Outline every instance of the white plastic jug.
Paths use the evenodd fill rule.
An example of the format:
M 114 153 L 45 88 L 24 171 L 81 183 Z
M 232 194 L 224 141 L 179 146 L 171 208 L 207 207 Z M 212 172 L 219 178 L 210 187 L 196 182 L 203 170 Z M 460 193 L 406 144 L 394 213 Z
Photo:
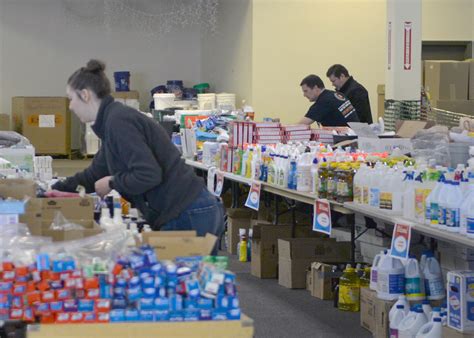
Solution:
M 386 251 L 382 251 L 374 257 L 373 263 L 371 268 L 369 289 L 376 291 L 377 290 L 377 286 L 378 266 L 382 257 L 386 254 Z
M 399 333 L 398 338 L 415 338 L 418 332 L 422 326 L 428 322 L 427 318 L 423 312 L 422 308 L 418 307 L 415 311 L 416 315 L 412 316 L 408 316 L 403 319 L 399 326 L 398 333 Z
M 464 196 L 464 200 L 462 204 L 461 203 L 460 214 L 460 232 L 463 236 L 464 235 L 468 234 L 467 227 L 467 221 L 468 215 L 470 211 L 474 213 L 474 184 L 470 182 L 467 188 L 467 190 Z M 470 237 L 474 237 L 474 228 L 472 228 L 471 231 L 471 236 L 467 236 Z
M 427 199 L 430 203 L 430 218 L 426 220 L 426 223 L 429 224 L 434 227 L 438 227 L 439 221 L 439 201 L 440 195 L 444 185 L 444 177 L 442 174 L 435 187 L 429 195 Z
M 426 296 L 428 300 L 440 300 L 446 297 L 445 289 L 444 285 L 442 272 L 439 263 L 434 256 L 432 252 L 428 252 L 427 255 L 426 261 L 423 272 L 423 275 L 425 279 L 425 288 Z
M 297 181 L 296 188 L 297 186 L 297 191 L 308 192 L 312 191 L 312 175 L 311 171 L 312 167 L 313 154 L 309 153 L 305 153 L 301 155 L 301 156 L 297 164 Z
M 422 308 L 424 313 L 427 318 L 428 321 L 430 321 L 432 316 L 432 308 L 429 300 L 423 300 L 422 304 Z
M 406 295 L 400 295 L 398 300 L 397 301 L 392 307 L 390 310 L 389 315 L 389 321 L 391 322 L 393 318 L 395 311 L 396 313 L 397 307 L 398 305 L 402 305 L 405 315 L 408 315 L 409 311 L 410 313 L 410 308 L 409 303 L 405 296 Z
M 451 182 L 450 180 L 446 180 L 443 184 L 438 201 L 438 225 L 437 227 L 441 229 L 446 230 L 446 213 L 448 206 L 447 207 L 448 201 L 448 197 L 451 186 Z
M 397 305 L 395 310 L 393 314 L 389 320 L 390 338 L 394 338 L 398 337 L 398 331 L 400 324 L 405 317 L 406 315 L 403 304 L 398 304 L 400 305 Z
M 418 334 L 417 332 L 416 338 L 442 338 L 443 336 L 442 323 L 442 319 L 440 318 L 434 318 L 431 322 L 427 323 L 420 328 Z
M 446 202 L 446 227 L 449 232 L 459 232 L 460 228 L 460 207 L 463 201 L 463 197 L 462 192 L 460 188 L 460 183 L 457 181 L 452 181 L 449 187 L 448 194 Z
M 398 299 L 399 296 L 404 294 L 405 275 L 405 271 L 404 267 L 402 263 L 399 259 L 392 257 L 387 253 L 380 261 L 378 265 L 377 278 L 377 298 L 385 300 L 393 300 Z
M 411 254 L 405 267 L 405 293 L 408 300 L 421 300 L 425 299 L 425 290 L 423 276 L 418 263 L 417 259 Z
M 415 174 L 412 168 L 408 168 L 405 179 L 405 188 L 403 194 L 403 214 L 404 218 L 411 220 L 415 220 L 415 185 L 414 176 Z

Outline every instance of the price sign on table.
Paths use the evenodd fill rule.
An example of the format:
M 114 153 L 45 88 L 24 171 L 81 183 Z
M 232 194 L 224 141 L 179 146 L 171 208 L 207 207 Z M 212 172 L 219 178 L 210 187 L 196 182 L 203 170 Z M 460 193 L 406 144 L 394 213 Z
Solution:
M 390 256 L 401 259 L 409 259 L 409 252 L 411 236 L 411 226 L 403 224 L 395 224 L 392 237 L 391 249 Z
M 259 210 L 260 196 L 261 188 L 261 184 L 256 182 L 253 182 L 246 201 L 245 206 L 246 206 L 257 211 Z
M 330 205 L 328 201 L 324 199 L 319 199 L 315 201 L 314 206 L 313 230 L 314 231 L 319 232 L 330 235 L 332 230 L 332 223 L 331 218 Z

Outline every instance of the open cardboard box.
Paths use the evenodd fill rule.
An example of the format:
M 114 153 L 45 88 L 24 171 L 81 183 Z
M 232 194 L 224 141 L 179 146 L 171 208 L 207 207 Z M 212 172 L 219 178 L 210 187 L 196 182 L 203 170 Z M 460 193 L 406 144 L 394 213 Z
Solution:
M 209 233 L 202 237 L 198 237 L 196 231 L 159 231 L 155 232 L 147 232 L 142 234 L 143 242 L 153 247 L 159 260 L 171 260 L 177 257 L 184 256 L 198 256 L 209 255 L 212 251 L 217 240 L 216 236 Z
M 82 222 L 82 225 L 86 228 L 75 230 L 66 230 L 68 231 L 60 230 L 52 230 L 44 222 L 41 230 L 41 234 L 37 234 L 39 235 L 52 238 L 53 242 L 75 240 L 80 239 L 88 237 L 94 236 L 103 232 L 103 231 L 95 221 L 92 220 L 88 222 Z

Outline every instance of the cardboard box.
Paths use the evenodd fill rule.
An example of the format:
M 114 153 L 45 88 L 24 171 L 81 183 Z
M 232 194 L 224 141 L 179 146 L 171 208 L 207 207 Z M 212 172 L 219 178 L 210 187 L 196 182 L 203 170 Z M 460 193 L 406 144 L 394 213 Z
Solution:
M 447 277 L 447 298 L 448 302 L 447 321 L 447 326 L 455 330 L 462 332 L 474 332 L 474 320 L 472 320 L 473 306 L 471 293 L 474 288 L 474 271 L 449 271 Z
M 28 338 L 47 338 L 56 337 L 79 338 L 102 338 L 106 337 L 123 338 L 151 338 L 188 337 L 192 336 L 206 338 L 216 337 L 225 338 L 249 338 L 253 337 L 254 331 L 254 327 L 253 320 L 242 314 L 241 320 L 224 321 L 173 322 L 133 323 L 81 324 L 41 325 L 28 325 Z
M 255 225 L 253 228 L 253 236 L 251 248 L 251 254 L 252 258 L 251 265 L 251 275 L 261 278 L 277 278 L 278 274 L 278 239 L 283 238 L 287 238 L 291 236 L 291 227 L 282 225 Z
M 311 296 L 312 294 L 313 286 L 312 269 L 310 268 L 306 273 L 306 290 L 309 291 L 310 291 Z
M 12 97 L 12 113 L 14 130 L 19 132 L 23 135 L 28 138 L 39 154 L 69 154 L 71 138 L 70 133 L 71 117 L 71 113 L 68 108 L 69 102 L 67 98 L 63 97 Z
M 65 241 L 74 240 L 80 239 L 96 235 L 102 233 L 103 231 L 98 224 L 92 220 L 87 223 L 82 225 L 87 225 L 87 228 L 79 230 L 66 230 L 68 231 L 60 230 L 52 230 L 48 228 L 43 228 L 40 234 L 35 235 L 39 235 L 52 238 L 53 242 Z
M 333 272 L 332 270 L 333 265 L 319 262 L 313 262 L 311 265 L 311 279 L 312 283 L 311 296 L 324 300 L 330 300 L 334 298 L 334 294 L 333 292 L 334 288 L 338 283 L 339 278 L 342 274 L 341 270 Z
M 442 337 L 445 338 L 474 338 L 474 333 L 463 333 L 452 329 L 448 327 L 444 326 L 443 329 L 443 333 Z
M 36 197 L 36 184 L 33 180 L 25 179 L 0 179 L 0 197 L 5 198 L 24 199 L 25 196 L 32 197 Z
M 209 233 L 202 237 L 197 237 L 196 231 L 160 231 L 156 232 L 142 233 L 143 243 L 148 244 L 154 248 L 158 258 L 161 260 L 171 260 L 181 256 L 198 256 L 209 255 L 212 251 L 217 240 L 216 236 Z
M 117 99 L 127 100 L 128 99 L 134 99 L 138 100 L 139 98 L 139 92 L 135 90 L 131 90 L 133 91 L 123 92 L 113 92 L 111 93 L 112 97 L 116 98 Z
M 0 130 L 3 131 L 10 131 L 11 129 L 10 115 L 6 114 L 0 114 Z
M 361 288 L 360 295 L 360 323 L 362 327 L 368 330 L 372 333 L 375 333 L 376 313 L 375 306 L 377 297 L 376 296 L 376 292 L 371 290 L 368 288 Z
M 389 337 L 389 313 L 391 308 L 396 301 L 386 301 L 379 299 L 375 295 L 375 332 L 373 332 L 373 338 L 384 338 Z
M 474 115 L 474 98 L 470 100 L 440 100 L 433 102 L 433 106 L 439 109 L 440 109 L 452 112 L 464 114 L 469 115 Z
M 468 59 L 470 60 L 466 60 L 469 64 L 469 78 L 468 99 L 470 100 L 474 100 L 474 59 Z
M 425 61 L 425 89 L 428 94 L 431 101 L 432 102 L 440 100 L 468 100 L 468 87 L 469 63 L 456 61 Z
M 78 197 L 76 198 L 41 198 L 42 208 L 42 222 L 51 222 L 56 215 L 56 212 L 61 212 L 66 219 L 70 221 L 81 221 L 87 224 L 94 219 L 94 199 L 88 196 L 83 198 Z
M 251 225 L 250 223 L 251 219 L 255 214 L 251 209 L 245 208 L 235 208 L 233 209 L 228 209 L 227 212 L 228 217 L 227 218 L 227 251 L 231 254 L 237 254 L 237 245 L 240 239 L 239 234 L 239 229 L 245 229 L 248 236 L 248 230 Z
M 294 238 L 290 239 L 278 239 L 278 272 L 279 284 L 288 288 L 306 288 L 306 272 L 312 262 L 316 261 L 333 262 L 341 262 L 350 260 L 351 245 L 347 242 L 337 242 L 333 239 L 329 238 Z
M 385 107 L 385 85 L 377 85 L 377 113 L 378 113 L 377 117 L 384 117 Z

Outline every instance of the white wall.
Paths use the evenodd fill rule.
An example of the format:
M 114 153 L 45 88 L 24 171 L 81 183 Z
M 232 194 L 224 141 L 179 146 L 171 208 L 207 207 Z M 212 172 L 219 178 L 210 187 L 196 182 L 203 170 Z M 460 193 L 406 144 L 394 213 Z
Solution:
M 204 80 L 211 83 L 211 86 L 219 92 L 229 92 L 237 94 L 237 106 L 240 106 L 241 100 L 245 99 L 247 103 L 252 103 L 252 0 L 220 0 L 219 3 L 216 32 L 213 34 L 207 34 L 203 36 L 202 55 L 202 72 Z
M 107 32 L 104 28 L 93 25 L 79 25 L 72 22 L 64 15 L 63 7 L 60 0 L 0 0 L 2 7 L 0 21 L 0 43 L 3 38 L 3 51 L 0 49 L 0 90 L 0 112 L 10 113 L 12 96 L 64 96 L 66 80 L 72 72 L 84 65 L 91 58 L 99 58 L 107 63 L 109 78 L 113 81 L 113 71 L 128 70 L 132 73 L 131 88 L 140 91 L 142 108 L 147 108 L 151 97 L 149 93 L 150 89 L 171 79 L 180 79 L 185 81 L 185 85 L 192 85 L 201 81 L 201 32 L 195 27 L 173 32 L 159 39 L 141 37 L 137 32 Z

